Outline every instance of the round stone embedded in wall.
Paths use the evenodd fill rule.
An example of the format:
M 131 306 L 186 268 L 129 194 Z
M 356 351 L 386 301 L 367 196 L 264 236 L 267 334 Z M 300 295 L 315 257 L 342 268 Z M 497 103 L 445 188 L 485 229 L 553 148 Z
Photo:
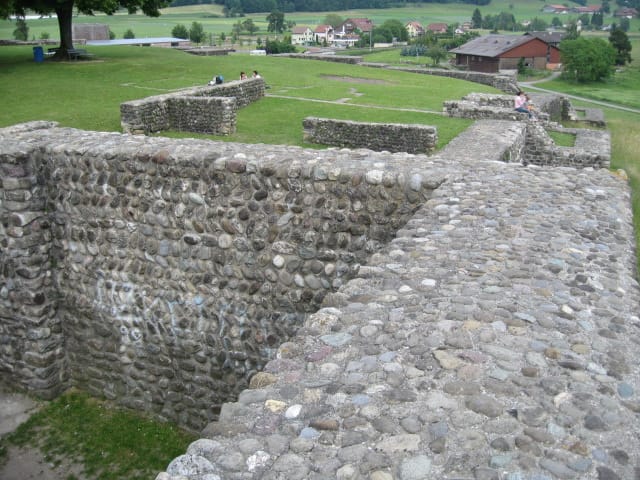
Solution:
M 285 259 L 280 255 L 276 255 L 273 259 L 272 261 L 273 265 L 277 268 L 282 268 L 285 264 Z
M 226 249 L 231 247 L 233 243 L 233 239 L 232 239 L 231 235 L 225 234 L 221 234 L 218 238 L 218 244 L 220 248 Z

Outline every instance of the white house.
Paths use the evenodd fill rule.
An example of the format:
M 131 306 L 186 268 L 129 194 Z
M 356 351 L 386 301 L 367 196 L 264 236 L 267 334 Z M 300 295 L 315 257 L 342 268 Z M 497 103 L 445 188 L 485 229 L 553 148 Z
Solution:
M 324 44 L 331 45 L 334 40 L 334 28 L 330 25 L 319 25 L 315 28 L 314 33 L 314 41 L 320 44 Z
M 291 43 L 295 45 L 306 45 L 311 44 L 314 40 L 314 32 L 307 26 L 294 26 L 292 30 L 291 39 Z

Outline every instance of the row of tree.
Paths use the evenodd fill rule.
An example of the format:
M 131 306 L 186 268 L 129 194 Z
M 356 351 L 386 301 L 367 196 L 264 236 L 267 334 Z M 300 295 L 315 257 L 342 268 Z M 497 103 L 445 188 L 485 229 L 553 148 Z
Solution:
M 268 12 L 276 10 L 284 12 L 319 11 L 341 11 L 355 9 L 377 9 L 394 7 L 398 5 L 398 0 L 214 0 L 215 4 L 223 5 L 223 10 L 226 16 L 236 16 L 248 13 Z M 416 0 L 412 3 L 462 3 L 476 5 L 489 5 L 491 0 Z M 203 0 L 174 0 L 181 5 L 202 3 Z
M 504 12 L 494 15 L 488 14 L 483 16 L 478 8 L 473 11 L 471 24 L 473 28 L 484 29 L 495 31 L 543 31 L 550 27 L 548 22 L 542 18 L 536 17 L 527 25 L 517 22 L 513 14 L 509 12 Z M 594 29 L 600 29 L 604 24 L 604 12 L 597 12 L 592 14 L 582 14 L 575 19 L 571 19 L 568 23 L 579 20 L 583 29 L 589 30 Z M 630 20 L 625 17 L 620 19 L 618 27 L 627 32 L 630 26 Z M 558 17 L 552 17 L 551 26 L 555 28 L 562 28 L 564 24 Z

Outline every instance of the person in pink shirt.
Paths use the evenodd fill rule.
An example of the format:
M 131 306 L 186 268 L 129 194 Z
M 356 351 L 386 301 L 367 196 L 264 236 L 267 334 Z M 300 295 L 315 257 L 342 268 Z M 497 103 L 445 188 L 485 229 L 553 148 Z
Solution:
M 528 114 L 529 118 L 533 118 L 533 114 L 531 112 L 528 108 L 528 99 L 526 95 L 523 91 L 519 91 L 514 99 L 514 107 L 516 111 Z

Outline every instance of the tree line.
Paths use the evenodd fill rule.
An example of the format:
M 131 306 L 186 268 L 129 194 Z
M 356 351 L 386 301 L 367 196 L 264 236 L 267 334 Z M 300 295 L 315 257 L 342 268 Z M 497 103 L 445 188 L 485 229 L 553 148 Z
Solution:
M 173 0 L 171 6 L 215 3 L 224 7 L 225 15 L 230 16 L 236 16 L 249 13 L 255 13 L 275 11 L 289 12 L 318 11 L 341 11 L 355 9 L 382 9 L 398 6 L 398 0 Z M 491 0 L 417 0 L 412 3 L 461 3 L 481 6 L 490 4 Z

